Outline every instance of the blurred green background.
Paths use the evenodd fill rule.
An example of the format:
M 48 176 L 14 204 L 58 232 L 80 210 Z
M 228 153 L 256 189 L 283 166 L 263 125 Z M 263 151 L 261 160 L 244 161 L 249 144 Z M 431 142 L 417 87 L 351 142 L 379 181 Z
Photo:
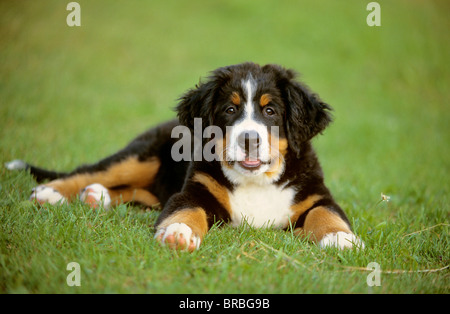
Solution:
M 93 162 L 120 149 L 132 138 L 151 126 L 175 116 L 173 109 L 179 96 L 217 67 L 248 61 L 264 64 L 277 63 L 302 73 L 300 78 L 334 108 L 334 123 L 314 142 L 325 172 L 327 184 L 352 219 L 364 229 L 388 221 L 399 222 L 398 230 L 415 222 L 417 228 L 448 222 L 450 133 L 449 118 L 449 23 L 450 1 L 381 0 L 381 27 L 369 27 L 366 23 L 368 1 L 356 0 L 336 1 L 240 0 L 220 1 L 136 1 L 77 1 L 81 6 L 81 27 L 69 27 L 66 23 L 68 1 L 31 1 L 0 1 L 0 163 L 20 158 L 48 168 L 68 170 L 82 163 Z M 391 196 L 390 207 L 372 207 L 380 198 L 380 192 Z M 27 198 L 30 184 L 16 187 L 14 197 Z M 439 266 L 448 265 L 448 254 L 444 256 Z M 2 168 L 0 180 L 11 178 Z M 12 206 L 4 195 L 3 206 Z M 436 218 L 437 209 L 447 213 Z
M 449 21 L 446 14 L 450 6 L 447 1 L 381 1 L 381 27 L 369 27 L 366 23 L 368 1 L 344 1 L 181 1 L 79 1 L 81 8 L 81 27 L 70 27 L 66 25 L 67 1 L 0 1 L 0 119 L 1 159 L 23 158 L 49 168 L 69 169 L 83 162 L 93 162 L 125 145 L 130 139 L 152 125 L 173 117 L 177 97 L 217 67 L 248 61 L 264 64 L 277 63 L 300 72 L 302 79 L 327 102 L 334 107 L 335 122 L 316 143 L 330 178 L 360 186 L 363 182 L 376 185 L 375 190 L 396 193 L 396 184 L 408 182 L 418 183 L 418 190 L 431 189 L 429 183 L 448 192 L 449 154 L 448 92 L 449 78 Z

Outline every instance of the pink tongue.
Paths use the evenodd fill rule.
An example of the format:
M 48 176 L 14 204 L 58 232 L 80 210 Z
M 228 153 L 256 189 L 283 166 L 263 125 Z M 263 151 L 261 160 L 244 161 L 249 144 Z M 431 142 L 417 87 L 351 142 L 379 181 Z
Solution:
M 258 160 L 254 160 L 246 159 L 243 161 L 243 165 L 244 164 L 248 166 L 258 166 L 261 162 L 261 161 L 257 159 Z

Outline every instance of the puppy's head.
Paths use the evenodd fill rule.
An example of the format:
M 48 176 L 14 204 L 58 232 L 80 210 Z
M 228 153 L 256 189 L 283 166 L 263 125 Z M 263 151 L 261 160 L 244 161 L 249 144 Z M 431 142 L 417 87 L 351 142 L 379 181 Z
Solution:
M 284 158 L 290 149 L 297 158 L 301 153 L 301 146 L 323 130 L 332 119 L 328 112 L 331 108 L 308 90 L 307 87 L 295 80 L 295 73 L 276 65 L 268 65 L 261 67 L 251 62 L 216 69 L 206 82 L 200 83 L 193 89 L 189 90 L 182 98 L 177 108 L 180 123 L 192 129 L 194 118 L 202 118 L 203 127 L 214 125 L 222 130 L 224 137 L 216 140 L 225 174 L 233 181 L 238 181 L 244 177 L 256 177 L 263 175 L 271 181 L 278 179 L 284 169 Z

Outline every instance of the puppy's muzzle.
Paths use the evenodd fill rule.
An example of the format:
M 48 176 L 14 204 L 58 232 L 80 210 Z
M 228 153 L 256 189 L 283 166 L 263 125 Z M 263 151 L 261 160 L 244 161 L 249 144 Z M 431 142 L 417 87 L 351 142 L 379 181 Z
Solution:
M 245 168 L 252 169 L 259 168 L 262 162 L 259 158 L 259 149 L 261 142 L 261 138 L 257 131 L 251 130 L 247 130 L 249 131 L 244 131 L 239 134 L 237 138 L 237 142 L 240 149 L 245 152 L 245 156 L 244 160 L 240 161 L 241 166 Z

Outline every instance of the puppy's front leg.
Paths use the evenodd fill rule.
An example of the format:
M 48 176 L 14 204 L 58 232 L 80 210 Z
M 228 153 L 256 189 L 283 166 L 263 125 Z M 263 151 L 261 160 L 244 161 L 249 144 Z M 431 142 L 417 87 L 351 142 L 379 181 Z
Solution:
M 311 241 L 318 243 L 319 246 L 324 247 L 335 247 L 342 249 L 355 247 L 358 249 L 364 249 L 364 244 L 351 230 L 349 224 L 345 221 L 335 212 L 325 206 L 319 206 L 310 210 L 307 214 L 302 227 L 294 230 L 296 234 L 304 237 L 309 236 Z
M 220 184 L 212 177 L 203 172 L 198 172 L 193 173 L 183 188 L 183 191 L 172 196 L 167 203 L 164 208 L 156 223 L 156 233 L 155 238 L 163 244 L 176 249 L 186 249 L 192 251 L 198 248 L 204 236 L 211 226 L 217 221 L 224 221 L 226 222 L 230 220 L 230 206 L 228 196 L 228 191 L 224 186 Z
M 156 227 L 157 231 L 154 237 L 164 245 L 167 245 L 171 248 L 184 250 L 185 249 L 191 252 L 199 248 L 201 242 L 208 229 L 207 215 L 204 209 L 200 207 L 193 208 L 186 208 L 177 210 L 170 214 L 168 216 L 158 220 Z

